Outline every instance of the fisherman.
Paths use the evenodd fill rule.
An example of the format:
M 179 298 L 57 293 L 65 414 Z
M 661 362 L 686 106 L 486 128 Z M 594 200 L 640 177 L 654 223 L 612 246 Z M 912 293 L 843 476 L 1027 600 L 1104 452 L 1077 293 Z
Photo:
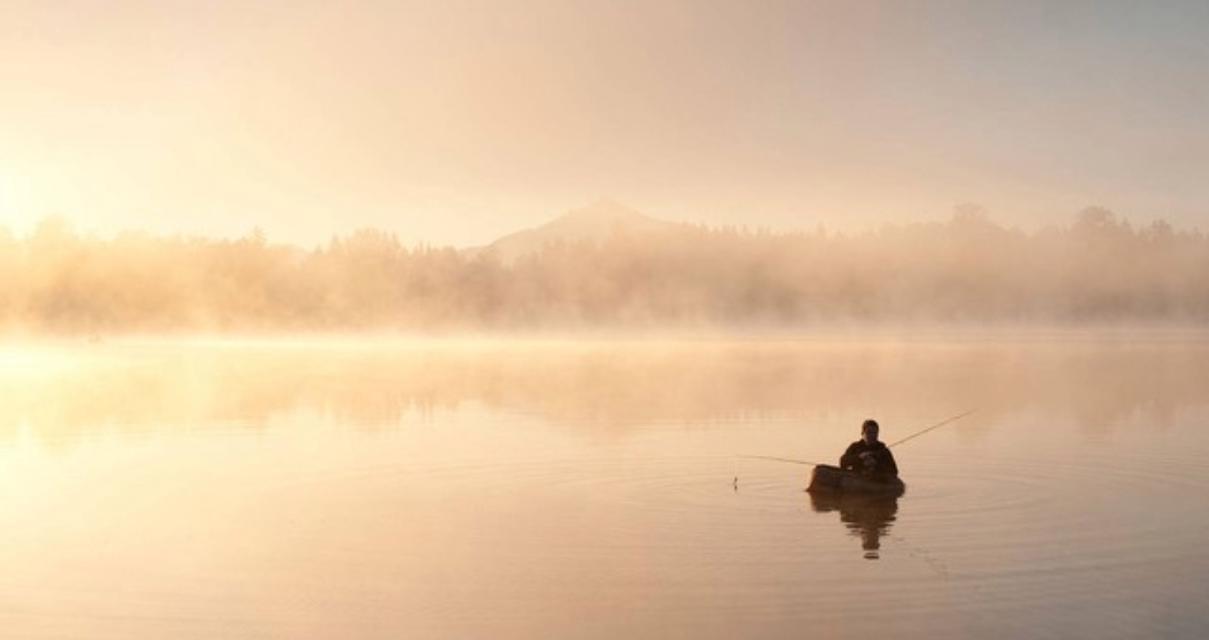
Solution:
M 868 478 L 880 481 L 887 481 L 898 477 L 898 469 L 890 449 L 882 442 L 878 440 L 879 426 L 875 420 L 870 419 L 863 422 L 861 430 L 862 438 L 850 445 L 840 459 L 840 468 L 847 470 L 854 471 Z

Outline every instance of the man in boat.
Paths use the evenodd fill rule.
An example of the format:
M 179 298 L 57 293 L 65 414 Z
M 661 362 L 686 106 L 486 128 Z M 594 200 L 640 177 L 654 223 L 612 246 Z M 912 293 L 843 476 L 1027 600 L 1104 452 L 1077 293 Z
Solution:
M 886 482 L 897 478 L 898 469 L 890 449 L 882 442 L 878 440 L 879 426 L 875 420 L 870 419 L 863 422 L 861 432 L 862 438 L 849 446 L 841 458 L 839 466 L 843 469 L 856 472 L 869 479 Z

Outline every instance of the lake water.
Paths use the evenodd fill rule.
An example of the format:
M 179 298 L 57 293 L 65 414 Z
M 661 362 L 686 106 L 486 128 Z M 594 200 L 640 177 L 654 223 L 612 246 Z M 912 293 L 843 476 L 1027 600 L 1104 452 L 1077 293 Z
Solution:
M 1192 333 L 1085 334 L 1045 334 L 720 340 L 155 342 L 0 347 L 0 635 L 17 638 L 970 638 L 1200 638 L 1209 624 L 1209 339 Z M 814 500 L 803 490 L 810 467 L 738 456 L 767 455 L 833 463 L 867 416 L 879 419 L 888 442 L 968 409 L 974 414 L 894 449 L 909 490 L 898 500 Z

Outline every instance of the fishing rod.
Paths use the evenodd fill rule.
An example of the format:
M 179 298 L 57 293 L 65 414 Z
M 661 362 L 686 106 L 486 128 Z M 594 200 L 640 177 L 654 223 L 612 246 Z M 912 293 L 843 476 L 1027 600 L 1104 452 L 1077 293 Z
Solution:
M 927 427 L 895 442 L 886 446 L 889 448 L 893 447 L 965 417 L 975 412 L 977 410 L 972 410 L 947 418 L 942 421 Z M 815 466 L 822 464 L 809 461 L 769 456 L 755 455 L 739 455 L 738 457 L 753 459 L 760 459 Z
M 761 459 L 806 465 L 817 466 L 821 464 L 816 462 L 801 460 L 769 456 L 757 455 L 739 455 L 736 457 L 752 459 Z
M 899 440 L 886 446 L 891 448 L 938 428 L 967 416 L 975 412 L 977 410 L 971 410 L 951 417 Z

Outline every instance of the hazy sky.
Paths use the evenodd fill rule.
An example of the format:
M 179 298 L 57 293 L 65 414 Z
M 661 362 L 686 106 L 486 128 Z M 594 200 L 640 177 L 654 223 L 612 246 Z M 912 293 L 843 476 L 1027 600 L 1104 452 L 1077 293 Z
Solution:
M 1209 3 L 1107 2 L 624 2 L 216 2 L 69 2 L 0 0 L 0 223 L 21 232 L 47 213 L 62 214 L 82 229 L 110 233 L 119 227 L 236 236 L 259 224 L 272 238 L 308 243 L 360 226 L 388 227 L 407 239 L 471 245 L 607 196 L 666 219 L 790 227 L 861 227 L 888 220 L 943 219 L 957 202 L 981 202 L 998 220 L 1030 226 L 1067 219 L 1085 204 L 1101 204 L 1140 221 L 1163 216 L 1178 224 L 1209 227 Z

